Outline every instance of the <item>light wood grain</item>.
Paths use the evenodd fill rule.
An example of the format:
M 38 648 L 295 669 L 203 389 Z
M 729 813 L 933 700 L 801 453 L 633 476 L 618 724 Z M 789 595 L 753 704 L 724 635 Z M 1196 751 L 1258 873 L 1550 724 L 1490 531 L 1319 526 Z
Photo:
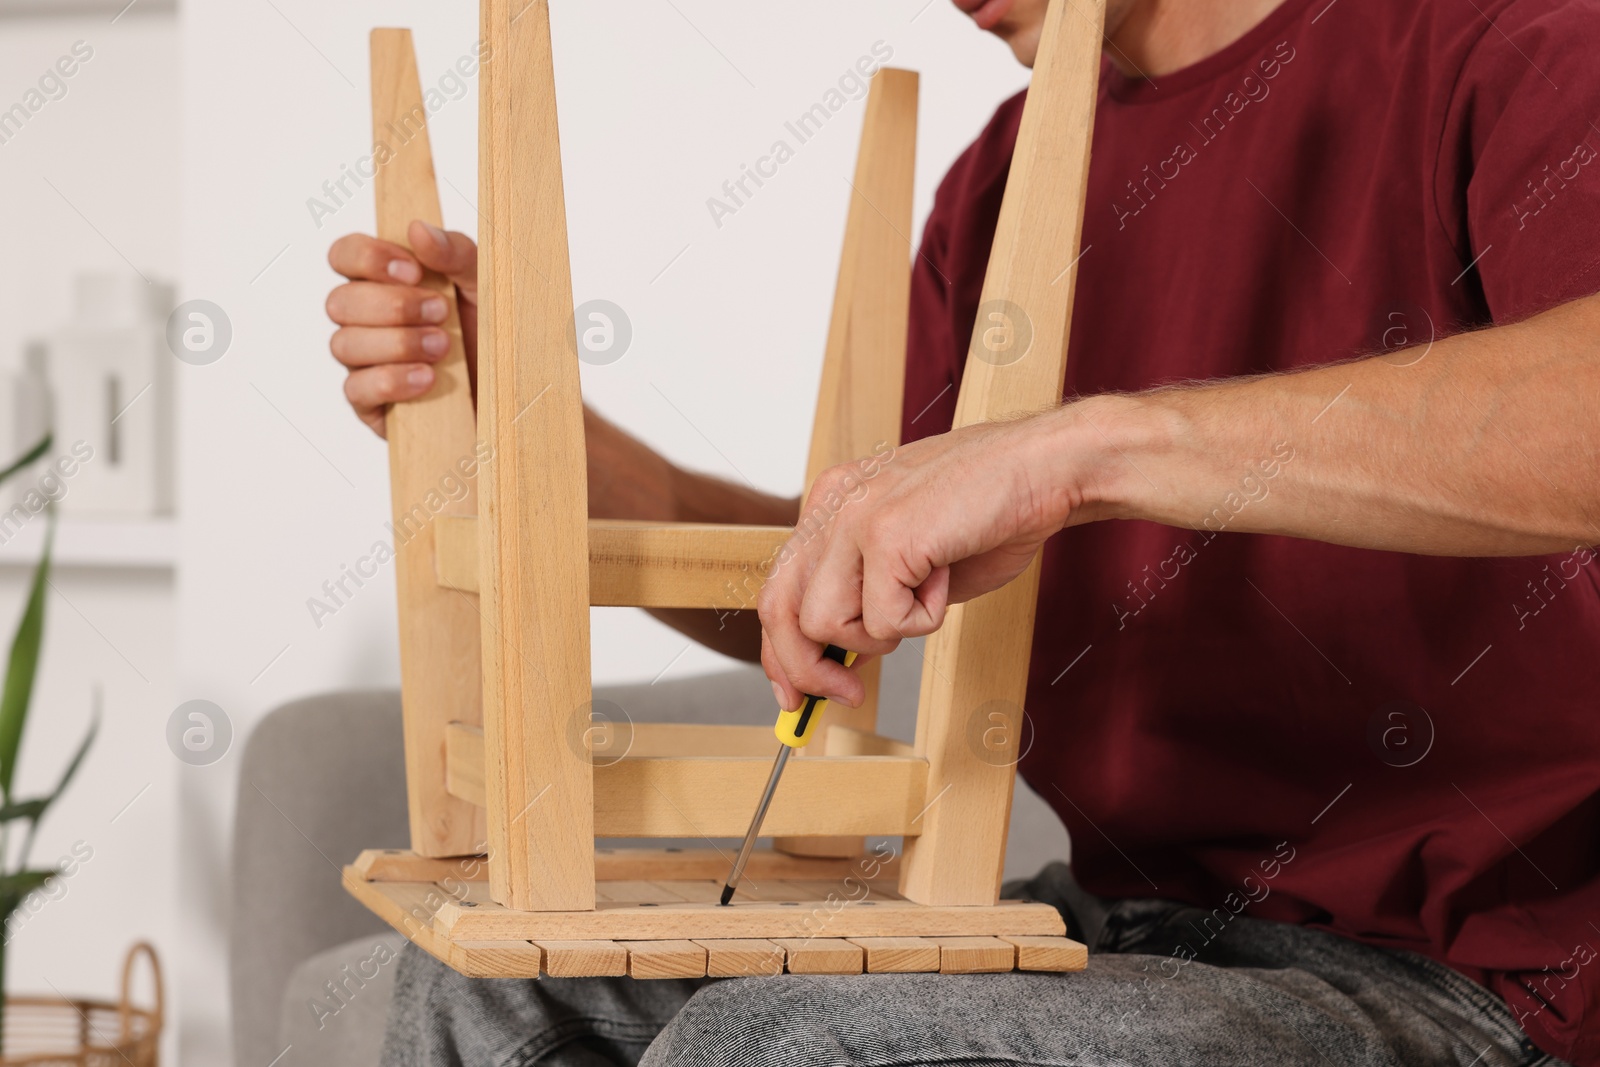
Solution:
M 666 894 L 662 899 L 675 899 L 685 901 L 708 903 L 718 901 L 724 884 L 725 874 L 723 879 L 691 880 L 663 880 L 653 883 Z
M 829 466 L 868 459 L 868 467 L 857 466 L 858 477 L 874 472 L 900 440 L 909 302 L 912 222 L 919 80 L 914 72 L 885 67 L 872 78 L 863 124 L 806 468 L 807 487 Z M 831 703 L 816 742 L 798 755 L 834 751 L 826 745 L 830 731 L 840 727 L 872 732 L 876 722 L 882 660 L 872 659 L 856 667 L 867 696 L 857 709 Z M 863 852 L 864 842 L 856 837 L 778 837 L 773 847 L 799 855 L 846 857 Z
M 607 881 L 654 881 L 684 899 L 702 899 L 703 890 L 681 888 L 686 882 L 696 886 L 711 885 L 718 893 L 730 866 L 725 852 L 714 849 L 654 848 L 600 848 L 595 849 L 596 883 Z M 487 881 L 487 860 L 481 856 L 441 859 L 422 857 L 408 850 L 364 850 L 351 866 L 365 881 L 448 883 Z M 893 880 L 897 858 L 884 861 L 875 855 L 843 859 L 811 859 L 760 849 L 753 851 L 745 869 L 747 878 L 828 882 L 840 885 L 845 877 L 863 878 L 863 871 L 874 870 L 878 878 Z
M 875 446 L 899 444 L 909 306 L 912 221 L 919 79 L 915 72 L 884 67 L 871 80 L 863 122 L 806 469 L 808 486 L 827 467 L 872 455 Z
M 639 722 L 621 720 L 588 731 L 584 748 L 597 763 L 608 763 L 621 758 L 700 756 L 717 757 L 729 756 L 771 758 L 777 745 L 772 728 L 766 725 L 744 725 Z M 913 755 L 910 746 L 896 747 L 897 743 L 862 738 L 846 744 L 839 755 Z
M 821 920 L 829 936 L 842 938 L 960 936 L 964 935 L 1061 936 L 1066 932 L 1059 913 L 1047 904 L 1006 901 L 992 907 L 923 906 L 901 901 L 883 901 L 872 906 L 852 905 L 817 917 L 810 908 L 764 903 L 735 903 L 725 908 L 712 903 L 663 904 L 655 907 L 603 903 L 591 911 L 555 912 L 512 911 L 487 899 L 459 899 L 428 884 L 366 881 L 353 867 L 344 869 L 346 890 L 404 935 L 422 930 L 453 942 L 603 940 L 747 939 L 802 938 L 816 933 Z M 429 902 L 418 918 L 410 913 L 418 900 Z
M 757 757 L 628 758 L 595 769 L 594 835 L 602 837 L 739 837 L 747 830 L 753 797 L 759 797 L 770 772 L 771 760 Z M 896 835 L 911 832 L 927 769 L 921 759 L 902 757 L 831 757 L 792 762 L 773 800 L 763 828 L 773 834 L 853 834 Z
M 540 975 L 542 955 L 536 947 L 519 940 L 485 942 L 477 941 L 453 941 L 433 930 L 432 918 L 449 895 L 428 884 L 387 887 L 383 894 L 358 892 L 355 887 L 368 885 L 351 866 L 343 871 L 343 885 L 374 913 L 425 951 L 467 977 L 517 977 L 536 978 Z
M 829 891 L 840 890 L 839 884 L 791 881 L 778 879 L 764 879 L 757 881 L 747 879 L 741 882 L 735 899 L 742 902 L 749 901 L 815 904 L 826 900 Z
M 429 884 L 388 884 L 367 882 L 353 866 L 345 868 L 344 885 L 356 898 L 430 954 L 470 977 L 537 977 L 541 971 L 557 978 L 629 973 L 639 977 L 673 977 L 700 969 L 689 960 L 704 958 L 704 972 L 714 977 L 779 974 L 787 958 L 797 961 L 798 973 L 858 973 L 863 966 L 872 973 L 938 970 L 942 958 L 938 940 L 926 937 L 853 935 L 845 939 L 860 955 L 837 951 L 839 938 L 694 937 L 646 936 L 638 924 L 639 936 L 617 941 L 595 936 L 567 940 L 544 935 L 536 942 L 496 937 L 452 940 L 451 923 L 434 921 L 448 906 L 453 916 L 482 909 L 504 911 L 481 895 L 472 908 L 463 908 L 449 893 Z M 1025 970 L 1080 970 L 1087 958 L 1080 945 L 1063 937 L 1005 934 L 999 939 L 1015 945 Z M 1023 905 L 1029 921 L 1059 915 L 1044 905 Z M 556 913 L 524 913 L 547 928 L 569 917 Z M 689 925 L 677 914 L 655 927 Z M 912 916 L 922 912 L 925 919 L 942 910 L 908 907 Z M 1016 930 L 1016 906 L 1008 906 L 1007 925 Z M 660 951 L 660 957 L 639 959 L 639 945 L 648 953 Z M 953 938 L 957 954 L 972 938 Z M 693 942 L 693 957 L 681 945 L 686 939 Z M 974 914 L 987 914 L 990 909 L 971 909 Z M 613 920 L 612 928 L 627 925 Z
M 445 300 L 448 314 L 442 326 L 451 341 L 448 353 L 435 364 L 436 384 L 425 397 L 393 406 L 385 417 L 390 465 L 391 529 L 395 554 L 408 812 L 413 850 L 424 856 L 473 854 L 484 846 L 486 830 L 483 812 L 449 794 L 445 787 L 444 728 L 449 721 L 482 722 L 479 621 L 476 605 L 435 584 L 433 573 L 434 535 L 440 518 L 476 512 L 477 435 L 454 286 L 430 270 L 420 284 Z M 408 228 L 414 219 L 440 226 L 442 219 L 410 30 L 374 29 L 370 37 L 372 114 L 377 169 L 374 180 L 378 237 L 409 249 Z
M 1069 268 L 1078 256 L 1100 59 L 1105 0 L 1053 0 L 1048 9 L 994 240 L 955 419 L 957 427 L 1044 409 L 1058 404 L 1064 379 L 1075 272 Z M 942 628 L 927 639 L 915 747 L 930 760 L 930 772 L 919 836 L 906 841 L 900 888 L 907 898 L 930 904 L 988 904 L 998 898 L 1015 770 L 1009 761 L 1026 729 L 1021 724 L 1000 752 L 972 742 L 972 719 L 999 705 L 1019 719 L 1025 699 L 1039 577 L 1038 559 L 1004 588 L 951 609 Z M 1003 299 L 1031 324 L 1032 342 L 1025 355 L 1004 365 L 983 347 L 994 325 L 984 311 Z
M 434 580 L 440 587 L 458 592 L 478 594 L 480 586 L 478 517 L 474 514 L 469 516 L 444 516 L 435 523 L 433 543 L 434 559 Z
M 495 454 L 480 476 L 480 591 L 483 625 L 485 771 L 491 883 L 495 899 L 520 909 L 580 909 L 594 906 L 592 773 L 589 762 L 568 744 L 569 725 L 591 701 L 585 436 L 576 355 L 570 340 L 573 312 L 548 2 L 544 0 L 481 0 L 482 40 L 493 59 L 480 67 L 480 421 Z
M 700 939 L 695 942 L 708 952 L 707 974 L 712 977 L 768 976 L 783 973 L 785 953 L 779 945 L 764 939 Z
M 468 941 L 449 943 L 452 954 L 460 963 L 450 963 L 457 970 L 468 977 L 525 978 L 535 979 L 540 977 L 544 968 L 544 954 L 540 947 L 528 942 Z
M 729 863 L 726 852 L 710 848 L 702 849 L 608 848 L 596 848 L 597 877 L 603 879 L 641 879 L 664 882 L 715 880 L 719 889 L 728 872 Z M 879 878 L 894 878 L 899 857 L 883 860 L 876 855 L 840 859 L 795 857 L 765 849 L 756 849 L 745 866 L 747 877 L 760 878 L 839 881 L 848 876 L 860 877 L 863 870 L 874 870 Z
M 862 948 L 865 954 L 865 970 L 870 973 L 909 973 L 938 971 L 940 967 L 940 948 L 937 942 L 925 938 L 905 937 L 879 937 L 875 938 L 850 938 L 852 942 Z
M 622 976 L 628 974 L 628 951 L 621 943 L 605 940 L 541 940 L 534 943 L 543 952 L 545 973 L 552 977 L 591 977 Z
M 751 609 L 775 554 L 794 532 L 788 527 L 645 522 L 626 520 L 588 520 L 589 592 L 592 605 L 664 608 Z M 475 519 L 458 517 L 440 525 L 435 544 L 435 578 L 443 587 L 476 594 L 481 584 Z
M 748 826 L 751 797 L 758 797 L 771 771 L 771 757 L 628 757 L 609 763 L 597 762 L 593 769 L 593 835 L 601 837 L 740 837 Z M 852 834 L 897 835 L 913 832 L 927 767 L 919 757 L 872 756 L 864 757 L 824 757 L 790 763 L 763 825 L 775 834 Z M 448 783 L 454 794 L 477 804 L 487 798 L 481 787 L 485 734 L 475 728 L 458 724 L 447 731 Z
M 707 974 L 707 950 L 696 942 L 682 939 L 674 940 L 634 941 L 622 942 L 628 953 L 627 974 L 637 979 L 700 978 Z
M 673 893 L 654 882 L 642 880 L 628 880 L 603 882 L 596 880 L 596 900 L 601 901 L 621 903 L 660 902 L 667 900 L 682 900 L 683 898 Z
M 1015 946 L 1017 950 L 1017 969 L 1024 971 L 1072 972 L 1086 969 L 1088 962 L 1088 950 L 1082 943 L 1063 937 L 1001 935 L 1001 939 Z
M 363 880 L 399 882 L 487 881 L 487 860 L 481 855 L 446 859 L 422 856 L 410 850 L 384 849 L 362 851 L 350 866 Z
M 604 742 L 589 749 L 599 761 L 623 757 L 731 756 L 772 757 L 777 745 L 771 725 L 732 725 L 640 722 L 619 725 L 604 736 L 595 738 Z
M 933 938 L 940 950 L 940 972 L 946 974 L 995 973 L 1013 970 L 1016 962 L 1016 946 L 997 937 L 981 936 L 954 936 Z
M 825 905 L 800 906 L 737 901 L 725 908 L 713 903 L 662 904 L 652 907 L 601 902 L 593 911 L 553 912 L 514 911 L 497 906 L 444 903 L 435 917 L 435 924 L 452 938 L 476 940 L 520 940 L 618 938 L 627 940 L 803 937 L 822 929 L 835 937 L 904 936 L 946 936 L 1016 934 L 1062 935 L 1065 931 L 1058 912 L 1043 904 L 999 904 L 992 907 L 951 907 L 918 905 L 901 901 L 881 901 L 872 906 L 850 905 L 831 912 Z M 367 890 L 382 892 L 394 883 L 362 883 Z
M 841 938 L 775 938 L 773 942 L 785 951 L 785 969 L 792 974 L 816 974 L 845 975 L 862 973 L 864 953 L 860 946 Z
M 895 739 L 835 724 L 827 733 L 825 753 L 830 756 L 894 756 L 909 757 L 915 754 L 914 746 Z

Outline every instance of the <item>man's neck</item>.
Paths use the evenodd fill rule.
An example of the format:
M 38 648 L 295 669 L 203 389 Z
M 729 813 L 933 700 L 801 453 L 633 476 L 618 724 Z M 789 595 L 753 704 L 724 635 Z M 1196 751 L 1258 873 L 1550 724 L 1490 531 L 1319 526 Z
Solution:
M 1239 39 L 1285 1 L 1281 0 L 1131 0 L 1112 26 L 1107 26 L 1107 54 L 1114 66 L 1127 75 L 1157 78 L 1205 59 Z

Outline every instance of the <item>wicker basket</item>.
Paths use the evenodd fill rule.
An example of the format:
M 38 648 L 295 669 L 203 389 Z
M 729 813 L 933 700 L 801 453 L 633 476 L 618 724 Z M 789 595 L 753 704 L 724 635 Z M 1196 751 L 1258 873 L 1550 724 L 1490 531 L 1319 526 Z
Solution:
M 152 945 L 140 941 L 129 950 L 123 969 L 120 1002 L 112 1003 L 95 1000 L 21 996 L 7 997 L 4 1024 L 6 1054 L 0 1057 L 0 1067 L 156 1067 L 164 1007 L 161 966 Z M 153 975 L 154 1008 L 137 1008 L 130 1002 L 131 980 L 135 962 L 141 956 L 147 959 Z

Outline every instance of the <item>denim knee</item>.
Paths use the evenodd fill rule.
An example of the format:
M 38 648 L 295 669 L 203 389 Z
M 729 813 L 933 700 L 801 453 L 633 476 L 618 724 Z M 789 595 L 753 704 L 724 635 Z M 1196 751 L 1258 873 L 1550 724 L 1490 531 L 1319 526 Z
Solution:
M 861 978 L 786 975 L 777 977 L 733 979 L 712 982 L 697 992 L 658 1037 L 641 1062 L 641 1067 L 669 1063 L 679 1067 L 801 1067 L 846 1064 L 856 1061 L 834 1028 L 861 1014 Z

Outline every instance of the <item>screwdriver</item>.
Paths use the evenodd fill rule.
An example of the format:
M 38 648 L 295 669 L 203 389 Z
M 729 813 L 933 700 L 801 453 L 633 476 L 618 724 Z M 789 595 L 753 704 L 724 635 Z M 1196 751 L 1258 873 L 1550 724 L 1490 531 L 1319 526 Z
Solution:
M 734 895 L 791 752 L 809 744 L 828 699 L 806 694 L 800 707 L 793 711 L 780 710 L 774 732 L 781 743 L 771 773 L 730 874 L 721 894 L 720 905 L 727 906 Z M 829 644 L 823 651 L 824 657 L 848 668 L 854 661 L 857 654 Z

